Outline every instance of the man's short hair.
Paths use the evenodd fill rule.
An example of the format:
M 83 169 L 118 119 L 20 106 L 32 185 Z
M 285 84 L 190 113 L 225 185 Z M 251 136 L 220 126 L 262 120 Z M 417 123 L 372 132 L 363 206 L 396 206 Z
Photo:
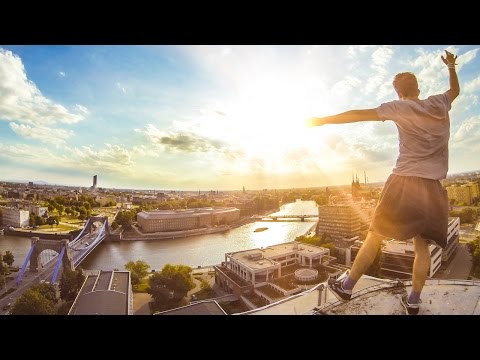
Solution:
M 414 96 L 418 95 L 418 83 L 416 77 L 413 73 L 409 72 L 403 72 L 405 73 L 400 73 L 396 75 L 393 81 L 393 85 L 397 93 L 402 96 Z

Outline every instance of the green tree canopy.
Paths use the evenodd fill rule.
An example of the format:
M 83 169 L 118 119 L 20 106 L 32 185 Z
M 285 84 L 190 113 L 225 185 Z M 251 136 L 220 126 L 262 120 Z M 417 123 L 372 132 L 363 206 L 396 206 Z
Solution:
M 14 262 L 14 256 L 11 251 L 7 250 L 4 256 L 3 257 L 3 262 L 5 262 L 8 266 L 12 266 L 12 265 Z
M 32 286 L 30 289 L 37 291 L 48 300 L 55 304 L 59 301 L 58 300 L 56 294 L 56 290 L 53 284 L 42 283 L 35 286 Z
M 141 260 L 137 260 L 136 262 L 130 261 L 125 264 L 125 269 L 131 272 L 132 285 L 137 285 L 143 277 L 144 278 L 148 273 L 148 269 L 151 267 L 145 261 Z
M 50 315 L 54 314 L 54 303 L 41 294 L 38 290 L 34 289 L 29 289 L 18 298 L 14 304 L 10 313 L 13 315 Z
M 61 299 L 65 301 L 69 301 L 74 300 L 84 281 L 85 277 L 81 268 L 78 268 L 74 271 L 68 269 L 64 269 L 60 282 L 60 295 Z
M 150 286 L 150 292 L 154 298 L 159 295 L 154 295 L 155 290 L 166 288 L 173 292 L 173 299 L 179 300 L 186 296 L 187 292 L 194 287 L 194 284 L 191 276 L 192 268 L 184 265 L 176 265 L 166 264 L 161 271 L 156 273 L 151 277 L 149 282 Z

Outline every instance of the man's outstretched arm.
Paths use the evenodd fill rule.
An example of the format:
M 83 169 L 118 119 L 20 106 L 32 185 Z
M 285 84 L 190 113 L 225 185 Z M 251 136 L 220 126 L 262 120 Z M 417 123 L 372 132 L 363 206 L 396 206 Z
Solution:
M 447 66 L 449 70 L 449 78 L 450 88 L 447 92 L 450 98 L 450 101 L 453 102 L 458 96 L 460 92 L 460 87 L 457 74 L 455 68 L 455 62 L 458 57 L 445 50 L 446 55 L 445 59 L 442 55 L 441 57 L 443 61 Z
M 314 117 L 307 120 L 307 126 L 313 127 L 314 126 L 321 126 L 327 124 L 340 124 L 356 122 L 363 121 L 373 121 L 380 120 L 377 113 L 375 109 L 365 109 L 361 110 L 353 110 L 342 113 L 336 115 L 318 118 L 319 117 Z

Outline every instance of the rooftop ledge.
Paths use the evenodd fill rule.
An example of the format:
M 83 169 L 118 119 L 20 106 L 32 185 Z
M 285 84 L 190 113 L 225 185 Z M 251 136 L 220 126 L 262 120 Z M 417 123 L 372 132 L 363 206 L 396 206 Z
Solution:
M 376 278 L 364 275 L 357 284 L 351 300 L 345 303 L 338 300 L 330 290 L 321 290 L 323 283 L 300 294 L 295 295 L 264 307 L 242 313 L 252 315 L 267 315 L 271 314 L 282 315 L 405 315 L 405 311 L 400 301 L 401 295 L 406 291 L 411 292 L 411 281 L 398 281 Z M 421 296 L 422 300 L 419 315 L 480 315 L 480 281 L 431 279 L 427 280 Z

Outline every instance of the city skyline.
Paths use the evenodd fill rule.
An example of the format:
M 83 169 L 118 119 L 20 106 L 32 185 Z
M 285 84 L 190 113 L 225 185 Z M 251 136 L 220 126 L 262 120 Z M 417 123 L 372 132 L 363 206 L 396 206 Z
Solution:
M 450 166 L 449 174 L 475 170 L 479 167 L 471 155 L 480 149 L 480 122 L 478 98 L 480 91 L 480 69 L 476 46 L 188 46 L 0 46 L 0 180 L 28 179 L 73 186 L 90 186 L 94 173 L 99 175 L 99 187 L 116 188 L 195 190 L 199 188 L 220 190 L 315 187 L 347 183 L 352 171 L 369 173 L 369 182 L 385 181 L 398 156 L 398 134 L 393 122 L 373 122 L 307 129 L 303 121 L 312 116 L 322 116 L 357 108 L 374 107 L 397 98 L 391 83 L 396 72 L 411 71 L 418 75 L 421 99 L 448 89 L 448 72 L 440 58 L 444 48 L 457 54 L 461 93 L 451 109 Z

